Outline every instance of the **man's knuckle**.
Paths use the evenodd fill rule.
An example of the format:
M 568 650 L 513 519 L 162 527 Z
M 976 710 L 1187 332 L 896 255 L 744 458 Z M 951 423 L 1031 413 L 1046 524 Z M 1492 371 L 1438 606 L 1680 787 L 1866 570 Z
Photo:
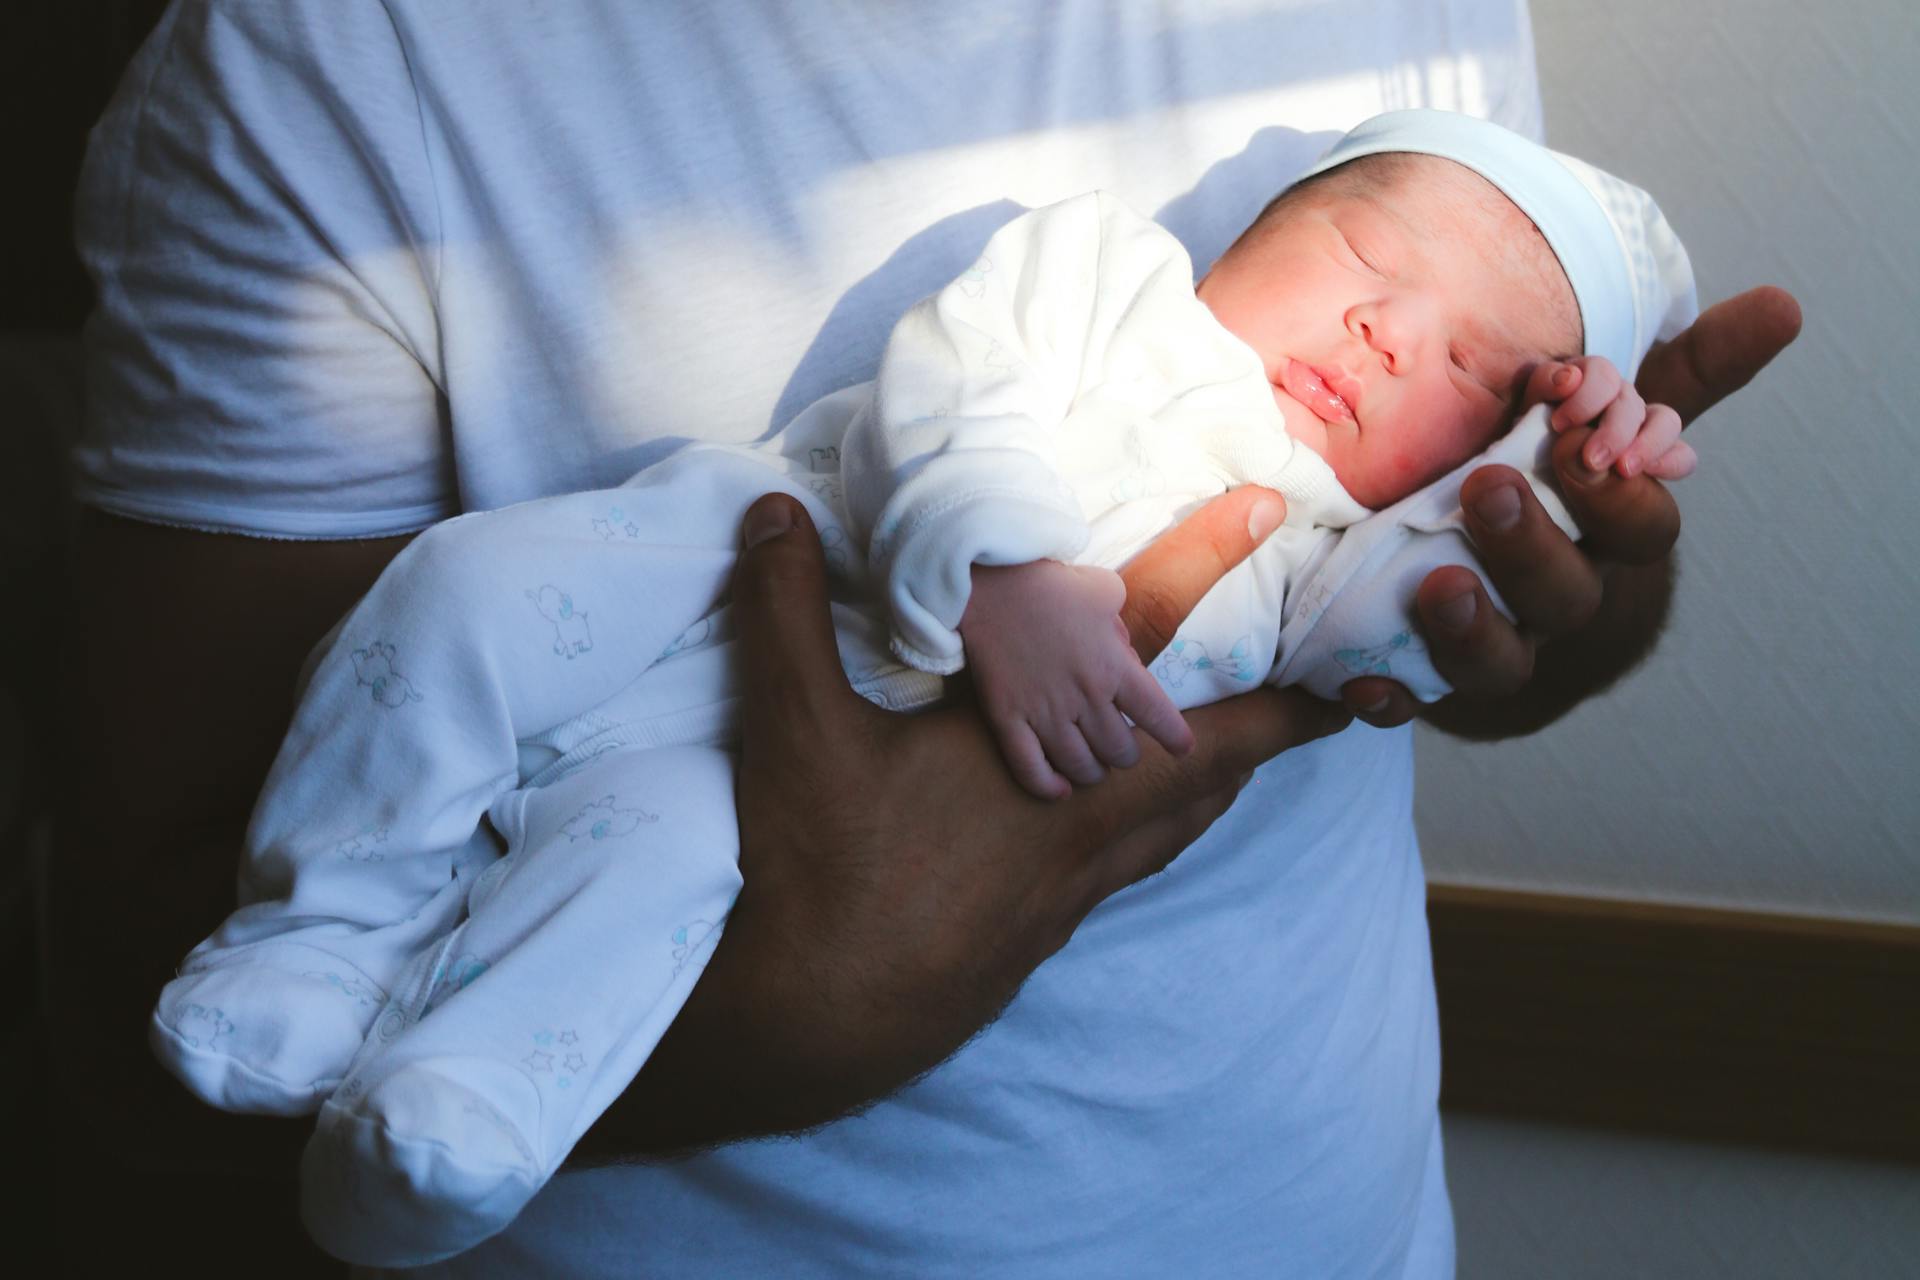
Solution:
M 1535 650 L 1533 645 L 1524 643 L 1516 647 L 1510 663 L 1503 670 L 1499 692 L 1506 694 L 1517 693 L 1531 681 L 1535 667 Z
M 1603 585 L 1596 574 L 1585 574 L 1570 588 L 1563 601 L 1554 631 L 1562 634 L 1578 631 L 1586 627 L 1599 612 L 1604 594 Z
M 1132 632 L 1136 651 L 1156 655 L 1170 643 L 1183 615 L 1180 605 L 1164 587 L 1150 583 L 1141 585 L 1130 598 L 1133 620 Z
M 1210 792 L 1224 786 L 1238 773 L 1240 766 L 1237 761 L 1229 761 L 1219 735 L 1196 735 L 1195 745 L 1187 754 L 1169 761 L 1159 773 L 1162 803 L 1165 807 L 1189 799 L 1197 792 Z

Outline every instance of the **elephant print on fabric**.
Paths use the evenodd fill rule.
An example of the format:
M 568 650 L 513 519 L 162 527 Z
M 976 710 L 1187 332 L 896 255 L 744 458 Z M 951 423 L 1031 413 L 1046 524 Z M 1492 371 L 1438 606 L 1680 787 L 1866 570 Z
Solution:
M 982 257 L 961 274 L 957 283 L 962 294 L 968 298 L 977 300 L 985 295 L 987 286 L 986 277 L 993 269 L 992 260 Z
M 617 809 L 614 795 L 608 795 L 587 805 L 561 825 L 571 842 L 586 839 L 598 841 L 628 835 L 642 825 L 658 822 L 658 815 L 639 809 Z
M 672 934 L 672 956 L 674 963 L 673 973 L 677 975 L 685 968 L 695 953 L 712 933 L 722 926 L 704 919 L 698 919 L 677 927 Z
M 358 862 L 379 862 L 385 859 L 384 845 L 388 838 L 389 827 L 381 826 L 339 842 L 334 851 L 344 860 Z
M 1392 658 L 1403 651 L 1409 656 L 1424 651 L 1409 631 L 1402 630 L 1385 642 L 1365 648 L 1349 648 L 1336 651 L 1335 658 L 1345 669 L 1359 675 L 1392 676 Z
M 1244 636 L 1222 657 L 1213 657 L 1201 641 L 1177 637 L 1151 668 L 1151 673 L 1169 689 L 1179 689 L 1191 672 L 1214 670 L 1232 679 L 1248 682 L 1257 681 L 1260 673 L 1252 659 L 1252 636 Z
M 222 1037 L 230 1037 L 236 1028 L 220 1009 L 196 1004 L 187 1005 L 179 1022 L 178 1029 L 183 1039 L 194 1048 L 211 1051 Z
M 472 984 L 490 968 L 489 962 L 471 953 L 466 953 L 449 962 L 444 959 L 437 966 L 429 982 L 429 996 L 419 1016 L 426 1017 L 453 995 Z
M 662 652 L 659 659 L 663 661 L 676 655 L 704 644 L 712 634 L 712 623 L 709 617 L 698 620 L 672 642 Z
M 577 609 L 571 595 L 549 584 L 524 592 L 536 608 L 555 628 L 554 653 L 570 659 L 593 648 L 587 613 Z
M 376 641 L 366 648 L 351 651 L 357 685 L 369 687 L 376 703 L 392 709 L 423 699 L 404 676 L 395 669 L 393 662 L 396 652 L 394 646 Z

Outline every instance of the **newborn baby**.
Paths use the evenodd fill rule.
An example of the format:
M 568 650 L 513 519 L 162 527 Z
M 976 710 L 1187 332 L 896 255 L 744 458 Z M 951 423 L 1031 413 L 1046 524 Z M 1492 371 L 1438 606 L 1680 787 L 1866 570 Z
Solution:
M 356 1263 L 407 1266 L 462 1251 L 507 1225 L 637 1072 L 697 980 L 740 885 L 730 744 L 737 708 L 726 592 L 744 509 L 773 488 L 806 502 L 835 573 L 834 614 L 848 679 L 871 700 L 901 710 L 938 698 L 943 674 L 969 663 L 1014 771 L 1043 796 L 1135 758 L 1127 717 L 1176 750 L 1188 741 L 1177 710 L 1273 679 L 1331 695 L 1354 674 L 1392 674 L 1425 698 L 1443 694 L 1408 621 L 1412 588 L 1430 567 L 1472 558 L 1459 529 L 1458 482 L 1473 465 L 1497 459 L 1544 477 L 1545 407 L 1502 436 L 1518 407 L 1550 400 L 1556 424 L 1598 422 L 1588 461 L 1677 478 L 1693 465 L 1672 413 L 1642 405 L 1624 381 L 1655 337 L 1691 319 L 1692 283 L 1679 245 L 1644 194 L 1478 120 L 1416 111 L 1377 118 L 1341 139 L 1311 180 L 1279 198 L 1200 281 L 1174 238 L 1104 194 L 1024 214 L 997 233 L 977 265 L 900 321 L 875 382 L 826 397 L 757 449 L 689 448 L 616 489 L 558 497 L 447 521 L 417 538 L 322 644 L 248 832 L 239 910 L 193 952 L 159 999 L 151 1034 L 159 1057 L 203 1099 L 231 1110 L 321 1116 L 303 1162 L 303 1215 L 322 1246 Z M 1239 483 L 1266 483 L 1287 498 L 1286 523 L 1213 590 L 1149 671 L 1117 630 L 1117 566 L 1197 504 Z
M 1529 405 L 1551 402 L 1553 426 L 1596 424 L 1588 463 L 1678 480 L 1695 464 L 1672 410 L 1644 404 L 1607 355 L 1582 355 L 1582 313 L 1569 279 L 1541 232 L 1499 188 L 1458 162 L 1423 153 L 1375 152 L 1327 169 L 1278 197 L 1197 285 L 1198 304 L 1253 352 L 1295 448 L 1288 459 L 1266 459 L 1264 480 L 1292 499 L 1288 527 L 1333 531 L 1409 497 L 1482 452 Z M 1001 529 L 990 557 L 955 533 L 932 555 L 971 564 L 970 589 L 957 630 L 982 703 L 1011 767 L 1031 792 L 1050 799 L 1138 758 L 1130 721 L 1178 753 L 1191 742 L 1168 691 L 1192 664 L 1184 639 L 1146 675 L 1116 618 L 1124 592 L 1114 572 L 1066 562 L 1084 549 L 1065 545 L 1017 566 L 989 567 L 1011 556 Z M 1058 333 L 1008 335 L 1006 330 L 1078 323 L 1080 317 L 983 316 L 987 274 L 1020 250 L 1058 265 L 1067 255 L 1040 247 L 1058 232 L 1035 226 L 1023 246 L 1004 234 L 975 271 L 984 282 L 933 298 L 897 329 L 888 369 L 923 369 L 930 356 L 896 349 L 905 343 L 945 353 L 986 337 L 1003 356 L 1057 345 Z M 1283 644 L 1293 678 L 1327 697 L 1356 674 L 1398 674 L 1429 700 L 1446 691 L 1431 668 L 1418 664 L 1397 592 L 1371 637 L 1339 630 L 1310 655 Z M 1155 297 L 1159 265 L 1185 266 L 1169 237 L 1119 207 L 1095 207 L 1105 288 L 1132 306 L 1177 313 L 1183 297 Z M 955 466 L 939 455 L 970 447 L 963 427 L 903 420 L 927 409 L 882 372 L 885 424 L 857 421 L 849 445 L 877 453 L 900 475 Z M 913 506 L 950 511 L 969 479 L 947 474 L 937 488 L 896 483 L 878 525 L 914 521 Z M 933 413 L 982 415 L 981 401 L 1007 394 L 990 372 L 970 389 L 932 388 Z M 894 643 L 904 661 L 930 671 L 955 670 L 951 638 L 907 636 Z M 1024 288 L 1049 301 L 1073 289 L 1066 272 L 1027 264 Z M 913 597 L 912 581 L 895 585 L 895 616 L 914 619 L 940 608 Z M 1272 548 L 1291 548 L 1287 576 L 1295 578 L 1321 540 L 1282 537 Z M 1266 646 L 1232 665 L 1265 679 L 1272 650 Z M 902 551 L 876 538 L 875 565 L 927 552 Z M 1095 432 L 1119 440 L 1126 424 L 1099 413 Z M 1111 367 L 1133 357 L 1117 340 L 1097 358 Z M 1079 402 L 1052 434 L 1071 434 Z M 1683 257 L 1675 257 L 1682 292 L 1691 292 Z M 1453 507 L 1454 485 L 1427 523 Z M 1030 217 L 1065 219 L 1071 204 Z M 1083 468 L 1088 451 L 1061 442 Z M 906 576 L 942 580 L 921 568 Z

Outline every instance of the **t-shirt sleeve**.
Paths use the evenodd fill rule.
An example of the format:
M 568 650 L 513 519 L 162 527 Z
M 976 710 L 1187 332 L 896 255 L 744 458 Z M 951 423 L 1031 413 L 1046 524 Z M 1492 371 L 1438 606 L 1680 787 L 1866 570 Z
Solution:
M 91 138 L 77 196 L 76 244 L 98 292 L 85 335 L 87 406 L 74 472 L 81 501 L 134 519 L 290 539 L 368 537 L 416 530 L 458 510 L 434 297 L 439 238 L 433 184 L 414 87 L 391 21 L 380 4 L 312 5 L 253 0 L 172 5 L 131 66 Z

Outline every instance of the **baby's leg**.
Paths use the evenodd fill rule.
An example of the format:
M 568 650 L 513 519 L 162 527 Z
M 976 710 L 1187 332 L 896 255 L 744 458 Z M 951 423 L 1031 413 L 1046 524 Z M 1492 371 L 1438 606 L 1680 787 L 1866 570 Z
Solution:
M 163 988 L 148 1027 L 155 1055 L 199 1097 L 221 1109 L 258 1114 L 310 1114 L 334 1091 L 386 1001 L 396 973 L 458 923 L 470 887 L 494 854 L 483 833 L 454 863 L 440 890 L 393 924 L 362 928 L 327 918 L 231 947 L 217 945 L 222 933 L 195 951 L 177 977 Z
M 303 1212 L 309 1229 L 328 1252 L 363 1265 L 414 1265 L 466 1249 L 503 1228 L 556 1170 L 581 1135 L 630 1082 L 690 992 L 739 888 L 731 756 L 710 747 L 611 751 L 545 787 L 514 792 L 494 807 L 495 819 L 514 851 L 475 887 L 467 923 L 407 974 L 339 1091 L 324 1105 L 303 1162 Z
M 239 910 L 193 952 L 160 997 L 150 1029 L 156 1054 L 200 1097 L 225 1109 L 282 1114 L 310 1113 L 336 1086 L 409 957 L 457 923 L 466 892 L 455 881 L 491 858 L 481 821 L 491 803 L 520 784 L 519 742 L 599 706 L 640 677 L 689 625 L 713 609 L 735 560 L 740 512 L 775 479 L 765 467 L 737 457 L 666 463 L 634 487 L 557 498 L 449 521 L 414 540 L 348 617 L 317 665 L 249 826 Z

